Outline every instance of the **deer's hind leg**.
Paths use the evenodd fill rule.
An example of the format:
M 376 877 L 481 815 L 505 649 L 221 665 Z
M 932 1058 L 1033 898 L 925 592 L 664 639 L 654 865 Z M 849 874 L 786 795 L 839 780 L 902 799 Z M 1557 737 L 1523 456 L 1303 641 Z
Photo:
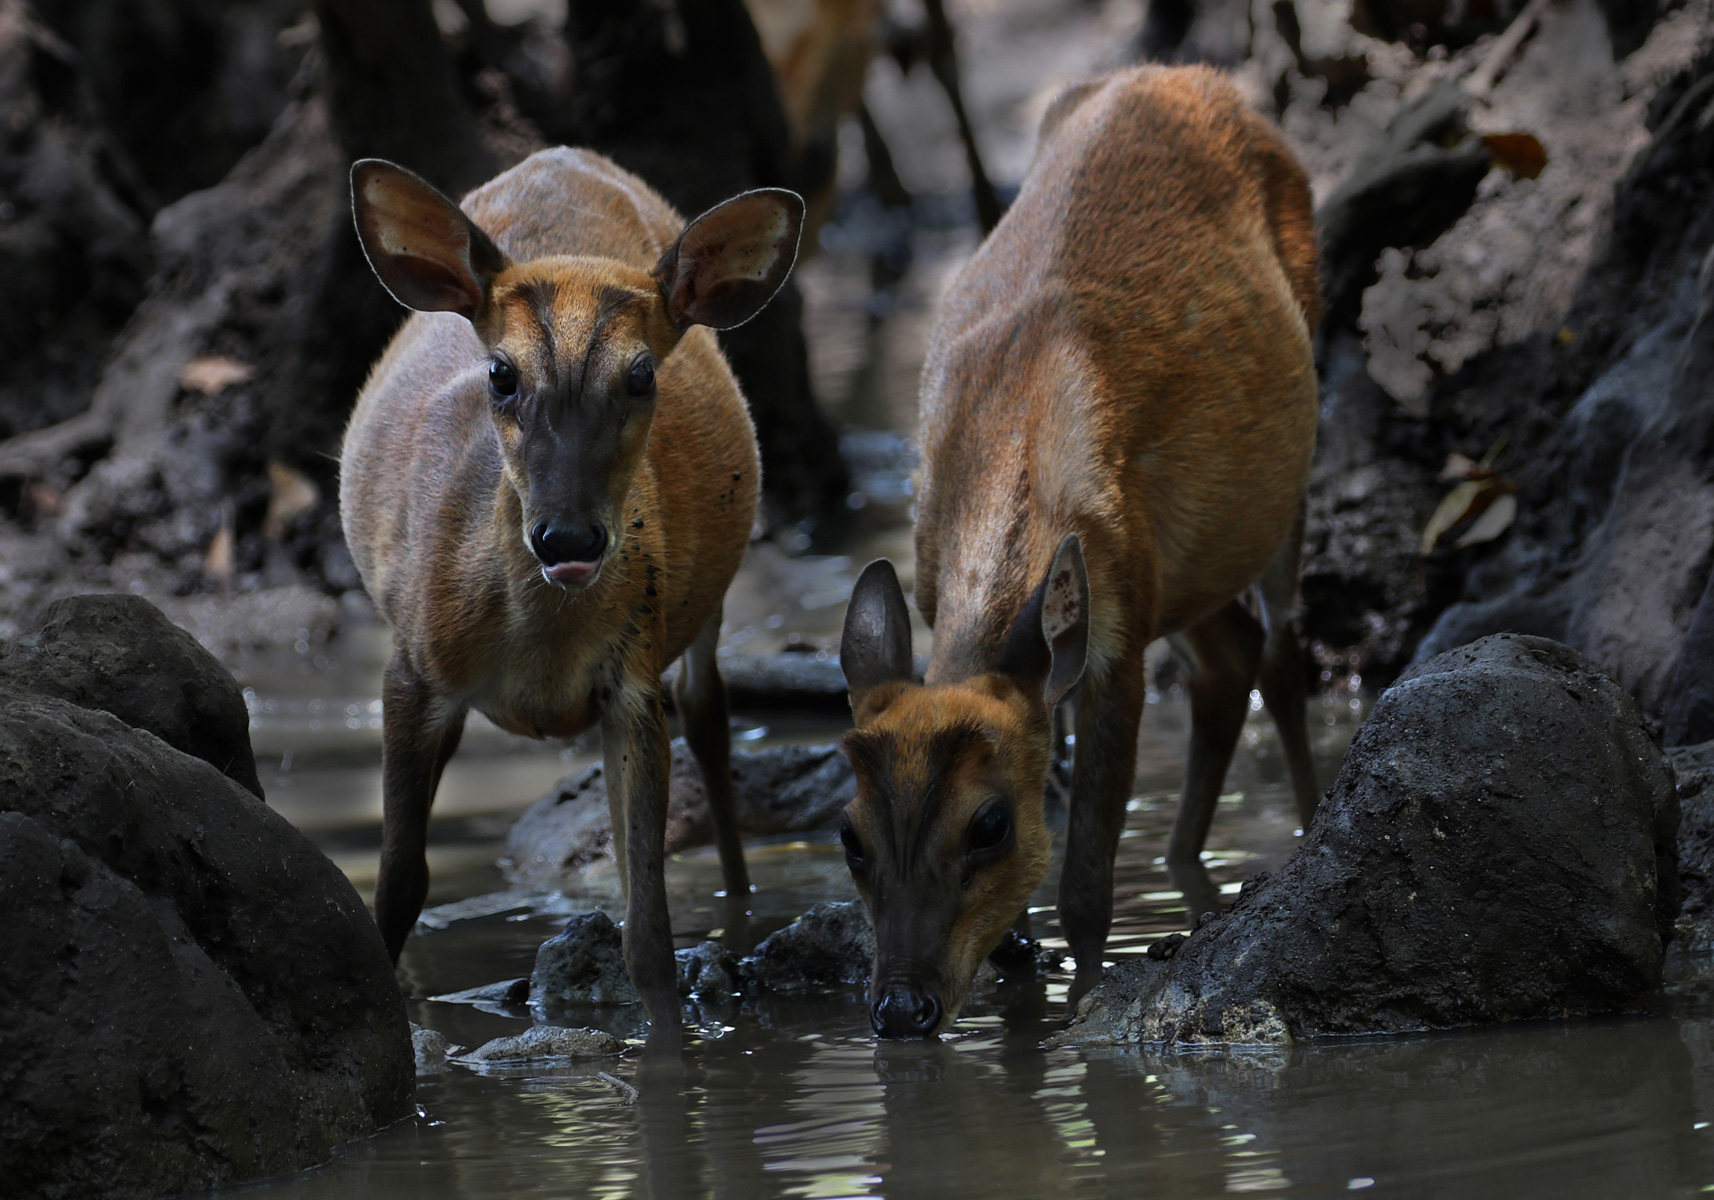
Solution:
M 1169 640 L 1187 668 L 1191 716 L 1191 733 L 1182 795 L 1169 841 L 1166 865 L 1174 885 L 1184 892 L 1192 923 L 1202 912 L 1219 909 L 1218 895 L 1200 860 L 1224 781 L 1248 712 L 1249 695 L 1263 650 L 1263 626 L 1235 599 Z
M 1305 653 L 1300 639 L 1298 590 L 1304 516 L 1301 506 L 1292 532 L 1256 585 L 1265 635 L 1258 676 L 1258 688 L 1282 742 L 1301 825 L 1307 831 L 1320 797 L 1307 732 L 1307 693 Z

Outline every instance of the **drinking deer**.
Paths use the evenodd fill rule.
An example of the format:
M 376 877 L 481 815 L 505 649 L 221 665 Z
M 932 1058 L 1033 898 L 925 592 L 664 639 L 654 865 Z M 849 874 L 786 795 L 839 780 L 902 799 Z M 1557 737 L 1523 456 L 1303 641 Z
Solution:
M 856 726 L 844 742 L 859 781 L 841 833 L 850 868 L 874 920 L 878 949 L 870 993 L 872 1022 L 881 1036 L 932 1037 L 956 1016 L 975 970 L 1016 918 L 1048 869 L 1051 839 L 1042 814 L 1052 708 L 1075 687 L 1075 761 L 1058 913 L 1084 988 L 1097 977 L 1111 920 L 1113 864 L 1133 779 L 1147 644 L 1168 635 L 1188 668 L 1192 731 L 1184 789 L 1168 852 L 1179 876 L 1193 874 L 1256 679 L 1283 740 L 1299 814 L 1307 826 L 1318 797 L 1306 736 L 1304 663 L 1294 619 L 1304 491 L 1315 438 L 1318 400 L 1309 339 L 1319 308 L 1309 186 L 1282 139 L 1216 71 L 1143 67 L 1071 87 L 1046 112 L 1036 155 L 1014 205 L 958 277 L 938 314 L 922 379 L 915 599 L 935 638 L 924 683 L 913 682 L 906 602 L 890 563 L 870 563 L 853 590 L 841 650 Z M 1254 587 L 1260 620 L 1239 597 Z
M 803 209 L 795 193 L 770 189 L 739 194 L 686 225 L 654 191 L 605 157 L 565 148 L 540 152 L 468 195 L 462 208 L 398 165 L 364 159 L 351 172 L 356 227 L 375 274 L 412 315 L 373 368 L 345 433 L 340 515 L 367 592 L 393 628 L 393 655 L 384 675 L 384 829 L 374 911 L 395 962 L 426 898 L 425 833 L 433 795 L 472 708 L 515 734 L 564 738 L 600 722 L 618 862 L 626 894 L 624 945 L 627 968 L 655 1022 L 677 1025 L 678 1005 L 663 869 L 669 750 L 659 676 L 683 653 L 674 699 L 706 783 L 728 893 L 749 892 L 731 795 L 727 700 L 715 657 L 724 594 L 747 543 L 756 507 L 759 459 L 749 415 L 711 331 L 741 325 L 771 298 L 794 264 Z

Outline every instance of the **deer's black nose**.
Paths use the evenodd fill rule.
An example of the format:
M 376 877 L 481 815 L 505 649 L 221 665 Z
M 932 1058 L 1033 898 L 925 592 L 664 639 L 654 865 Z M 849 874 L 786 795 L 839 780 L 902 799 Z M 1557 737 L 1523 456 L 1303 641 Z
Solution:
M 532 550 L 544 566 L 552 566 L 563 563 L 587 563 L 599 559 L 607 544 L 608 535 L 604 526 L 597 521 L 586 526 L 537 524 L 532 530 L 530 540 Z
M 883 1038 L 927 1038 L 932 1036 L 941 1022 L 942 1010 L 940 1002 L 931 994 L 894 986 L 871 1005 L 871 1023 L 877 1035 Z

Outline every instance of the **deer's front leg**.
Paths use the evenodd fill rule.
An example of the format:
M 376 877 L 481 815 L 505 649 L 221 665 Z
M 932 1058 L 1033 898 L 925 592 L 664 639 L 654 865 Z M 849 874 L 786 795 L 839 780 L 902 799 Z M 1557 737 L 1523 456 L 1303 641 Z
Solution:
M 602 719 L 604 756 L 615 837 L 626 894 L 623 946 L 628 973 L 657 1025 L 678 1025 L 680 1014 L 670 921 L 664 878 L 664 840 L 670 768 L 670 747 L 659 689 L 640 689 L 618 697 Z
M 414 927 L 426 899 L 429 880 L 426 858 L 426 832 L 434 794 L 446 763 L 460 740 L 466 716 L 462 710 L 448 713 L 427 683 L 419 678 L 402 655 L 395 653 L 383 676 L 383 833 L 374 904 L 376 921 L 391 960 L 397 964 L 404 943 Z

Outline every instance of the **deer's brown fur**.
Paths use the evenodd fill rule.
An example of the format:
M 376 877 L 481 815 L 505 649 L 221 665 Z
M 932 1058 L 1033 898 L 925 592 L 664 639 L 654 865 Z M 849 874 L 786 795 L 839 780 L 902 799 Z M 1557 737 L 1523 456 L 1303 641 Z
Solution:
M 569 737 L 601 721 L 621 873 L 627 884 L 626 961 L 655 1018 L 676 1020 L 677 1004 L 661 867 L 668 751 L 659 680 L 663 668 L 688 650 L 679 694 L 689 737 L 710 778 L 728 885 L 748 891 L 730 808 L 725 695 L 712 657 L 724 593 L 749 539 L 759 487 L 757 449 L 747 409 L 710 330 L 675 319 L 675 244 L 686 224 L 654 191 L 598 154 L 564 149 L 541 152 L 466 197 L 462 210 L 476 231 L 466 235 L 449 203 L 388 164 L 359 164 L 354 175 L 359 230 L 383 280 L 414 307 L 443 307 L 411 316 L 374 368 L 348 425 L 342 462 L 341 511 L 347 538 L 370 595 L 393 629 L 395 651 L 385 679 L 385 832 L 375 910 L 395 959 L 424 899 L 423 835 L 434 788 L 471 708 L 521 735 Z M 586 586 L 556 587 L 531 548 L 529 529 L 558 503 L 603 523 L 611 540 Z M 802 202 L 780 192 L 784 225 L 764 232 L 791 241 L 783 268 L 758 261 L 746 231 L 718 224 L 725 205 L 702 218 L 705 248 L 747 279 L 773 269 L 768 295 L 791 266 Z M 637 400 L 623 392 L 627 369 L 644 358 L 653 363 L 654 395 Z M 489 370 L 503 359 L 521 380 L 516 404 L 490 393 Z M 422 256 L 476 264 L 463 292 L 445 283 Z
M 1302 722 L 1302 661 L 1292 617 L 1303 497 L 1318 415 L 1309 335 L 1319 314 L 1309 186 L 1280 137 L 1216 71 L 1143 67 L 1072 88 L 1048 110 L 1034 163 L 1011 210 L 956 280 L 937 318 L 922 382 L 922 483 L 916 521 L 916 603 L 935 633 L 925 684 L 853 685 L 854 746 L 891 748 L 855 754 L 864 784 L 848 812 L 854 838 L 866 849 L 891 827 L 961 831 L 984 801 L 1003 794 L 1015 813 L 1015 858 L 1002 887 L 941 889 L 945 944 L 902 950 L 939 992 L 944 1022 L 955 1014 L 971 974 L 1044 876 L 1049 838 L 1039 817 L 1050 735 L 1042 676 L 1078 675 L 1076 764 L 1059 916 L 1084 978 L 1097 974 L 1111 914 L 1112 863 L 1130 789 L 1144 689 L 1143 650 L 1153 639 L 1174 634 L 1192 666 L 1193 750 L 1173 853 L 1178 866 L 1194 865 L 1256 674 L 1282 727 L 1305 820 L 1316 799 Z M 1060 619 L 1083 621 L 1086 650 L 1045 647 L 1027 605 L 1064 542 L 1081 549 L 1088 608 Z M 965 744 L 958 764 L 919 761 L 947 725 L 970 722 L 988 730 L 1012 769 L 1004 786 L 921 788 L 908 780 L 960 777 L 985 750 Z M 889 977 L 888 905 L 928 903 L 920 886 L 870 862 L 866 887 L 881 935 L 875 989 Z M 1267 633 L 1234 599 L 1260 582 Z M 1036 657 L 1017 658 L 1018 638 L 1033 639 Z M 875 775 L 889 773 L 890 796 L 882 800 Z M 960 861 L 953 838 L 938 852 Z

